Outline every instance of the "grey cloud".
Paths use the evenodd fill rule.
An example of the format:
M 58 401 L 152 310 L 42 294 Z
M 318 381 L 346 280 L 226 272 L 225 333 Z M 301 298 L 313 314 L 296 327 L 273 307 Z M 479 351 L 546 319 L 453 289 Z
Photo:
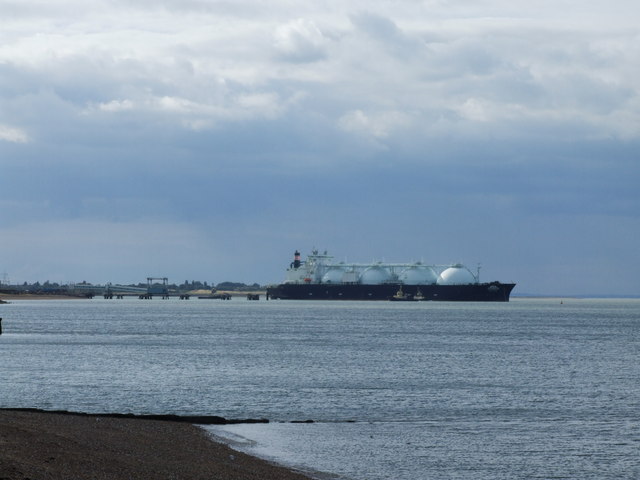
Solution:
M 409 58 L 419 56 L 425 48 L 425 44 L 420 36 L 412 35 L 406 33 L 395 23 L 389 18 L 377 14 L 365 12 L 350 15 L 351 21 L 358 31 L 363 33 L 370 39 L 376 43 L 372 46 L 375 50 L 380 50 L 387 51 L 399 58 Z
M 546 79 L 546 98 L 551 107 L 561 107 L 566 106 L 573 109 L 592 112 L 599 115 L 606 115 L 620 108 L 624 108 L 626 102 L 633 98 L 636 94 L 631 88 L 618 85 L 614 83 L 605 82 L 587 75 L 575 73 L 571 73 L 554 78 Z
M 278 53 L 278 57 L 284 60 L 299 63 L 312 62 L 325 59 L 327 55 L 327 47 L 329 40 L 320 30 L 314 22 L 306 19 L 299 19 L 280 26 L 276 29 L 275 36 L 275 47 Z
M 78 2 L 71 0 L 64 2 L 34 1 L 8 0 L 0 0 L 0 8 L 3 15 L 3 19 L 24 19 L 31 20 L 51 19 L 55 18 L 62 19 L 68 19 L 71 13 L 75 19 L 89 17 L 95 12 L 96 4 L 101 5 L 101 1 L 89 3 L 87 2 Z
M 371 36 L 386 41 L 392 41 L 403 38 L 403 35 L 401 31 L 393 21 L 383 16 L 367 12 L 362 12 L 360 13 L 351 15 L 351 21 L 359 28 Z

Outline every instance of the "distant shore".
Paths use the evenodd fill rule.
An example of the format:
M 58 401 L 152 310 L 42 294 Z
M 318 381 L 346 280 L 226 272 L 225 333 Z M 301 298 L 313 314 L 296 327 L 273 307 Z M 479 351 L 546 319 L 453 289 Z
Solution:
M 0 478 L 7 480 L 22 480 L 26 478 L 60 480 L 74 478 L 91 478 L 97 480 L 132 478 L 140 480 L 186 479 L 265 480 L 309 480 L 311 477 L 236 451 L 223 444 L 215 442 L 204 430 L 192 424 L 174 421 L 102 416 L 65 414 L 52 412 L 0 409 Z
M 57 294 L 41 294 L 27 293 L 23 294 L 19 293 L 0 293 L 0 301 L 22 300 L 85 300 L 89 297 L 84 296 Z M 228 291 L 217 291 L 216 294 L 227 294 L 233 297 L 246 297 L 248 294 L 259 295 L 263 298 L 266 294 L 266 290 L 246 291 Z M 187 292 L 191 297 L 195 298 L 201 296 L 211 295 L 210 291 L 205 291 Z M 162 294 L 155 294 L 154 297 L 161 298 Z M 102 298 L 101 295 L 97 295 L 93 298 Z M 136 298 L 136 295 L 132 295 L 131 298 Z
M 70 295 L 64 295 L 42 294 L 0 294 L 0 300 L 6 301 L 17 300 L 73 300 L 86 299 L 87 297 L 74 296 Z

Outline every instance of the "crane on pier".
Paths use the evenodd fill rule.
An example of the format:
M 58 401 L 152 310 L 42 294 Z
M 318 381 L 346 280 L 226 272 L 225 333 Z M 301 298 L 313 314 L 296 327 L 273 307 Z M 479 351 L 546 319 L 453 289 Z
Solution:
M 147 295 L 159 294 L 163 296 L 163 298 L 168 297 L 169 293 L 168 284 L 168 277 L 147 277 Z

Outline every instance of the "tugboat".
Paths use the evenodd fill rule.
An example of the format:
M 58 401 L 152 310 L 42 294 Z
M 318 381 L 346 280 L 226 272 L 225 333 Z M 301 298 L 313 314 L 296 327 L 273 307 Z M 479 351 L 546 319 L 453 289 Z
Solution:
M 406 293 L 405 295 L 402 290 L 402 286 L 401 286 L 395 295 L 389 298 L 389 301 L 401 301 L 405 302 L 410 301 L 418 301 L 418 299 L 414 295 Z

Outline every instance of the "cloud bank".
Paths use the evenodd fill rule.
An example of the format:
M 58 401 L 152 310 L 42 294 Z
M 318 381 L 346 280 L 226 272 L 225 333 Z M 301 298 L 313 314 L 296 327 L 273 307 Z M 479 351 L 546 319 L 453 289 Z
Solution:
M 22 269 L 25 253 L 15 232 L 60 232 L 68 225 L 88 225 L 81 242 L 99 253 L 103 240 L 91 222 L 143 230 L 145 225 L 187 224 L 198 235 L 184 239 L 185 251 L 206 240 L 229 253 L 209 264 L 213 275 L 241 281 L 277 281 L 292 249 L 316 246 L 352 256 L 428 256 L 433 261 L 483 261 L 489 273 L 520 281 L 525 292 L 639 291 L 633 275 L 618 272 L 640 268 L 628 240 L 637 234 L 640 123 L 639 4 L 624 0 L 614 8 L 603 2 L 537 2 L 532 6 L 500 1 L 297 2 L 129 1 L 0 1 L 0 151 L 3 252 L 0 268 L 19 276 L 47 277 L 47 258 L 38 258 L 43 269 Z M 141 239 L 136 265 L 123 260 L 118 266 L 126 277 L 145 276 L 144 259 L 154 262 Z M 63 281 L 89 277 L 77 263 L 67 271 L 52 267 Z M 587 263 L 596 265 L 619 284 L 583 272 Z M 187 275 L 200 260 L 196 252 L 180 258 Z M 59 242 L 60 257 L 74 253 Z M 166 270 L 180 270 L 175 262 Z

